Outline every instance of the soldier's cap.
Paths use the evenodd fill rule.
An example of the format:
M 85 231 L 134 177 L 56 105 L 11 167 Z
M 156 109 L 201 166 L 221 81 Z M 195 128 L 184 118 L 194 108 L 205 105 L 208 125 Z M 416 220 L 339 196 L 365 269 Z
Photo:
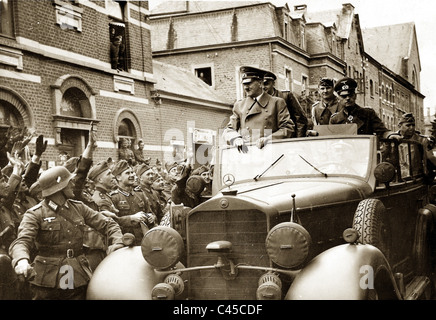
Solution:
M 271 81 L 275 81 L 277 78 L 275 74 L 269 71 L 266 71 L 263 77 L 263 82 Z
M 137 176 L 138 177 L 139 177 L 145 172 L 151 169 L 151 167 L 144 163 L 139 165 L 135 167 L 135 172 Z
M 337 93 L 339 96 L 352 94 L 354 93 L 356 88 L 357 88 L 357 82 L 353 79 L 348 77 L 344 77 L 338 81 L 334 87 L 334 89 Z
M 168 172 L 175 167 L 177 168 L 177 164 L 178 166 L 177 162 L 171 162 L 173 163 L 166 162 L 165 165 L 165 167 Z
M 204 180 L 201 176 L 197 175 L 192 175 L 187 179 L 186 184 L 186 188 L 193 193 L 197 195 L 202 194 L 200 193 L 204 190 L 205 186 L 206 185 Z
M 404 123 L 413 123 L 413 124 L 415 123 L 415 119 L 412 113 L 406 113 L 402 115 L 400 121 L 399 120 L 399 125 L 403 124 Z
M 240 71 L 242 74 L 242 82 L 243 84 L 247 83 L 251 83 L 254 80 L 263 80 L 263 79 L 265 72 L 265 71 L 258 68 L 245 66 L 241 66 L 243 67 L 240 67 Z
M 131 168 L 131 167 L 127 161 L 123 159 L 121 161 L 120 159 L 117 163 L 116 162 L 112 168 L 112 172 L 114 176 L 118 176 L 119 175 L 125 171 Z
M 88 177 L 90 180 L 95 181 L 100 174 L 110 169 L 110 168 L 107 161 L 105 160 L 103 160 L 96 164 L 89 170 Z
M 72 174 L 75 171 L 78 165 L 80 158 L 78 157 L 70 157 L 64 164 L 64 165 Z
M 319 82 L 319 86 L 333 87 L 334 85 L 334 80 L 332 78 L 324 77 L 322 78 L 321 78 Z

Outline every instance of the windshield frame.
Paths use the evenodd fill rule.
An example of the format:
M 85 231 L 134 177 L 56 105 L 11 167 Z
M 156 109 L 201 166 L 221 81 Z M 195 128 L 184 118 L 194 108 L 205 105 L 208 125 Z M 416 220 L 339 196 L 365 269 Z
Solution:
M 331 136 L 323 136 L 285 139 L 275 140 L 266 146 L 264 151 L 268 151 L 273 150 L 267 148 L 273 148 L 281 151 L 275 151 L 265 163 L 270 164 L 264 166 L 260 170 L 259 167 L 252 166 L 252 173 L 247 175 L 241 180 L 236 176 L 232 185 L 237 185 L 246 183 L 269 180 L 277 180 L 300 178 L 317 178 L 350 177 L 364 181 L 368 183 L 373 179 L 372 169 L 376 164 L 376 136 L 368 135 L 333 135 Z M 345 141 L 351 142 L 350 139 L 358 140 L 362 140 L 362 145 L 365 145 L 367 140 L 367 154 L 364 150 L 367 160 L 366 169 L 362 169 L 357 175 L 355 174 L 334 172 L 326 172 L 323 174 L 322 170 L 317 171 L 317 163 L 309 157 L 306 159 L 303 154 L 302 161 L 306 161 L 308 166 L 313 165 L 313 173 L 295 174 L 269 175 L 267 171 L 272 170 L 269 166 L 281 166 L 280 162 L 284 160 L 281 154 L 285 154 L 288 148 L 284 147 L 292 143 L 298 143 L 296 146 L 309 143 L 321 143 L 331 141 L 330 143 Z M 229 186 L 223 182 L 224 175 L 229 172 L 223 172 L 225 166 L 222 161 L 226 158 L 225 152 L 233 152 L 233 156 L 238 157 L 240 156 L 235 148 L 231 146 L 222 146 L 217 149 L 218 168 L 215 168 L 215 174 L 214 181 L 218 190 Z M 256 146 L 255 143 L 247 144 L 249 150 L 255 151 Z M 280 144 L 284 145 L 280 149 Z

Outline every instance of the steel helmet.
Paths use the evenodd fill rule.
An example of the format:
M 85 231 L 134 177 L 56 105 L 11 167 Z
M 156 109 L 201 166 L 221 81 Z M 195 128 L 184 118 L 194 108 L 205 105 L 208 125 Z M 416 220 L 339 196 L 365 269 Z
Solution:
M 42 191 L 42 197 L 46 197 L 64 189 L 68 185 L 69 181 L 75 176 L 65 167 L 63 166 L 55 166 L 41 173 L 39 180 L 39 185 Z

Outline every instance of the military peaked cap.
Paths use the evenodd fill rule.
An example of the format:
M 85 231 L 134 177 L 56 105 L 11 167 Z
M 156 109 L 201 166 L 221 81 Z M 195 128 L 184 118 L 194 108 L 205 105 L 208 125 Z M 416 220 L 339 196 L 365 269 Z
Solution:
M 88 178 L 91 180 L 95 181 L 95 180 L 99 175 L 107 170 L 111 169 L 110 168 L 107 161 L 105 160 L 98 163 L 91 168 L 88 174 Z
M 346 95 L 354 93 L 356 88 L 357 88 L 357 83 L 354 79 L 347 77 L 346 77 L 339 80 L 338 81 L 335 86 L 334 89 L 339 95 Z
M 262 80 L 264 76 L 265 72 L 265 71 L 258 68 L 245 66 L 243 66 L 240 69 L 241 74 L 242 72 L 242 83 L 249 83 L 253 81 L 254 80 Z
M 264 75 L 263 80 L 264 82 L 269 81 L 275 81 L 277 78 L 275 74 L 269 71 L 266 71 Z

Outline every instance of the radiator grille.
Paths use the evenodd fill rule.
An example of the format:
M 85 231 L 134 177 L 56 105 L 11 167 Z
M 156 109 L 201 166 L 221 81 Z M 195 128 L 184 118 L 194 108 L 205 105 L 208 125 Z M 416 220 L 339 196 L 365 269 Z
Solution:
M 208 253 L 206 249 L 207 244 L 214 241 L 223 240 L 232 242 L 232 251 L 229 257 L 236 264 L 245 264 L 259 266 L 269 266 L 269 260 L 265 248 L 265 241 L 267 234 L 267 218 L 264 213 L 256 210 L 232 211 L 220 211 L 196 212 L 189 216 L 188 223 L 188 237 L 187 242 L 188 258 L 187 262 L 190 267 L 197 266 L 214 265 L 217 261 L 217 256 L 213 253 Z M 236 279 L 226 281 L 220 271 L 215 269 L 198 271 L 189 273 L 189 298 L 202 300 L 215 299 L 225 300 L 256 299 L 256 290 L 258 286 L 258 281 L 263 272 L 255 270 L 240 270 Z

